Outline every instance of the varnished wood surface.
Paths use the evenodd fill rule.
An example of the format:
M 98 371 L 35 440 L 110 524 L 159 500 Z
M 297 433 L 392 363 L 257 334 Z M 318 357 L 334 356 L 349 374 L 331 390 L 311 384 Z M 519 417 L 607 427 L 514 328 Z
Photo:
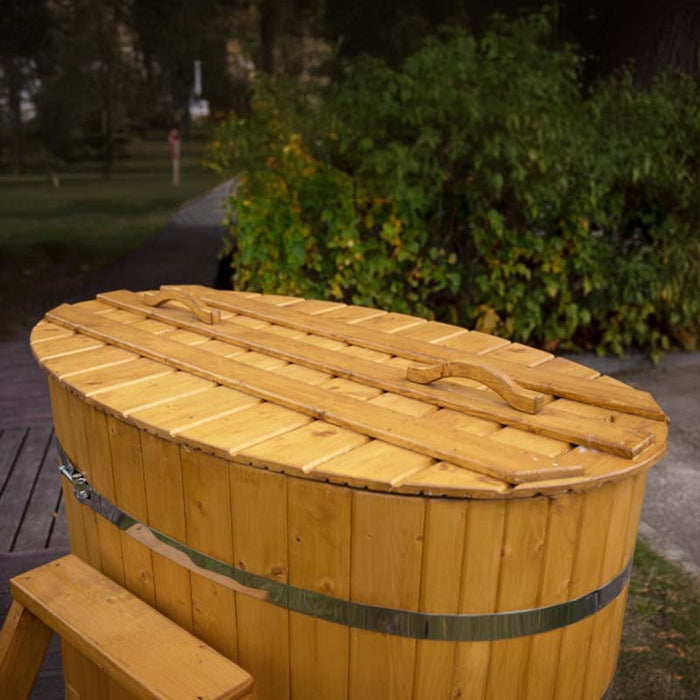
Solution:
M 244 310 L 248 315 L 266 320 L 273 319 L 283 325 L 303 324 L 305 330 L 319 331 L 324 335 L 363 346 L 395 354 L 418 361 L 431 362 L 436 358 L 448 361 L 462 359 L 458 353 L 443 350 L 427 349 L 421 342 L 403 339 L 397 344 L 383 334 L 383 328 L 377 324 L 367 333 L 360 330 L 354 333 L 332 321 L 328 322 L 328 317 L 320 319 L 312 325 L 306 319 L 297 317 L 294 309 L 282 315 L 272 312 L 273 306 L 261 307 L 256 299 L 248 299 L 240 293 L 237 297 L 205 288 L 192 286 L 187 288 L 199 290 L 201 299 L 212 306 L 233 311 Z M 603 391 L 598 387 L 594 388 L 573 378 L 558 377 L 549 373 L 530 370 L 509 363 L 507 356 L 495 357 L 494 366 L 507 371 L 520 383 L 527 388 L 585 401 L 595 405 L 627 411 L 659 420 L 665 420 L 664 413 L 648 393 L 622 385 Z M 385 328 L 391 333 L 403 329 L 399 324 Z M 402 327 L 410 329 L 411 324 L 407 323 Z
M 447 436 L 425 429 L 418 421 L 407 427 L 404 417 L 396 412 L 369 404 L 363 405 L 360 398 L 327 391 L 317 386 L 311 386 L 287 377 L 280 377 L 260 368 L 246 365 L 235 359 L 210 354 L 203 350 L 116 322 L 109 318 L 64 305 L 49 313 L 48 318 L 79 332 L 105 341 L 105 347 L 46 360 L 45 365 L 61 379 L 67 379 L 89 367 L 99 370 L 128 363 L 142 355 L 168 366 L 243 392 L 276 406 L 331 423 L 435 458 L 448 460 L 468 469 L 516 483 L 581 475 L 583 471 L 574 465 L 563 467 L 518 449 L 505 447 L 495 453 L 478 438 L 456 433 Z M 639 443 L 639 434 L 632 438 Z
M 381 310 L 293 298 L 216 292 L 188 286 L 186 291 L 220 308 L 222 321 L 212 326 L 198 321 L 192 311 L 170 301 L 162 308 L 149 307 L 142 295 L 124 291 L 102 294 L 95 300 L 58 308 L 49 314 L 58 324 L 41 322 L 32 333 L 32 350 L 51 375 L 95 405 L 146 430 L 235 461 L 289 473 L 383 491 L 489 498 L 561 492 L 623 477 L 653 464 L 665 453 L 666 422 L 636 415 L 639 405 L 649 406 L 649 396 L 572 362 L 554 358 L 548 353 L 484 334 Z M 434 354 L 473 356 L 495 368 L 507 367 L 512 377 L 549 377 L 565 396 L 571 387 L 585 386 L 582 401 L 546 396 L 542 410 L 533 416 L 508 405 L 497 394 L 471 379 L 445 378 L 424 387 L 408 380 L 405 373 L 414 359 Z M 395 469 L 374 468 L 363 457 L 365 440 L 405 450 Z M 411 452 L 431 458 L 418 468 L 401 462 Z M 316 439 L 339 431 L 360 437 L 360 441 Z M 623 399 L 629 403 L 618 412 L 606 405 Z M 591 404 L 593 387 L 601 397 L 602 406 Z M 340 467 L 365 462 L 367 469 Z M 249 435 L 245 443 L 234 437 L 239 434 Z M 254 435 L 248 429 L 260 423 Z M 309 456 L 299 465 L 302 452 Z
M 654 412 L 648 398 L 582 366 L 500 338 L 380 310 L 284 297 L 233 294 L 236 310 L 224 303 L 228 296 L 205 292 L 221 311 L 221 323 L 208 327 L 175 302 L 156 309 L 143 303 L 141 295 L 118 293 L 77 305 L 57 324 L 41 322 L 32 335 L 33 351 L 48 370 L 57 431 L 70 456 L 102 492 L 126 510 L 186 544 L 260 575 L 354 601 L 418 610 L 469 613 L 505 611 L 558 603 L 604 583 L 626 563 L 639 517 L 645 470 L 662 456 L 666 439 L 666 422 L 637 413 Z M 534 637 L 475 643 L 421 642 L 347 628 L 277 608 L 177 565 L 153 548 L 111 531 L 87 509 L 69 501 L 70 539 L 75 552 L 260 678 L 259 700 L 301 697 L 451 698 L 567 697 L 573 692 L 600 694 L 612 676 L 625 601 L 618 601 L 582 623 Z M 412 362 L 472 353 L 497 366 L 516 367 L 513 376 L 554 376 L 540 413 L 521 420 L 558 422 L 558 432 L 528 428 L 508 417 L 521 413 L 470 379 L 441 379 L 433 386 L 405 389 L 406 369 Z M 516 485 L 502 474 L 483 473 L 469 465 L 358 426 L 377 423 L 376 416 L 389 416 L 402 434 L 473 447 L 562 469 Z M 334 424 L 326 413 L 298 408 L 318 395 L 332 405 L 355 406 L 354 423 Z M 97 688 L 104 679 L 69 653 L 70 677 Z M 284 396 L 261 393 L 260 386 L 295 388 L 293 405 Z M 434 388 L 457 398 L 454 405 L 435 399 Z M 569 389 L 583 385 L 588 401 L 575 400 Z M 608 397 L 598 406 L 591 399 L 595 391 Z M 473 413 L 480 401 L 496 410 Z
M 605 583 L 631 556 L 630 532 L 637 530 L 644 473 L 591 491 L 548 497 L 490 500 L 411 498 L 313 482 L 302 476 L 304 466 L 316 459 L 316 446 L 298 455 L 296 477 L 250 468 L 140 430 L 88 404 L 52 379 L 52 395 L 57 416 L 57 430 L 68 453 L 106 491 L 113 480 L 113 497 L 121 508 L 147 506 L 141 516 L 148 524 L 240 568 L 275 580 L 359 602 L 435 612 L 492 612 L 543 606 L 569 599 Z M 547 634 L 501 641 L 468 643 L 425 642 L 356 630 L 291 612 L 208 580 L 137 542 L 142 551 L 128 556 L 124 543 L 89 518 L 90 510 L 77 504 L 70 512 L 71 540 L 83 556 L 146 599 L 154 595 L 158 609 L 255 675 L 259 700 L 278 700 L 294 696 L 386 697 L 431 700 L 468 692 L 475 698 L 537 697 L 543 687 L 564 698 L 575 687 L 605 688 L 612 674 L 623 606 L 617 603 L 578 624 Z M 423 468 L 415 452 L 396 461 L 390 452 L 399 448 L 373 441 L 343 446 L 348 436 L 342 433 L 317 438 L 330 441 L 337 456 L 321 465 L 324 470 L 384 470 L 388 479 L 392 468 Z M 69 672 L 76 685 L 103 683 L 100 674 L 84 664 Z M 252 424 L 235 438 L 246 443 L 258 428 Z M 87 462 L 90 454 L 103 454 L 100 470 Z M 288 432 L 275 437 L 277 451 L 285 449 Z M 339 464 L 354 451 L 360 452 L 352 466 Z M 86 429 L 94 438 L 95 446 L 85 447 Z M 307 440 L 318 429 L 302 427 Z M 541 653 L 556 661 L 541 665 Z
M 28 697 L 44 659 L 52 633 L 46 625 L 25 607 L 14 600 L 0 631 L 0 696 L 7 700 L 24 700 Z
M 110 679 L 136 696 L 190 699 L 196 697 L 227 699 L 240 698 L 248 694 L 253 682 L 249 674 L 198 640 L 74 555 L 67 556 L 13 578 L 10 583 L 13 598 L 73 647 L 108 674 Z
M 168 319 L 179 327 L 190 328 L 200 332 L 200 344 L 208 336 L 243 348 L 331 374 L 358 383 L 421 401 L 427 404 L 453 409 L 474 416 L 496 420 L 523 430 L 611 452 L 629 458 L 635 456 L 652 443 L 654 436 L 641 430 L 633 434 L 614 426 L 593 422 L 584 417 L 573 420 L 568 416 L 550 408 L 541 415 L 530 417 L 520 412 L 539 413 L 546 401 L 551 401 L 552 397 L 530 391 L 517 386 L 502 368 L 488 366 L 494 362 L 491 358 L 474 357 L 470 363 L 446 362 L 434 379 L 451 376 L 450 368 L 470 367 L 477 373 L 468 384 L 444 382 L 423 387 L 414 382 L 431 369 L 411 365 L 405 368 L 399 356 L 394 363 L 379 363 L 305 342 L 306 338 L 296 336 L 294 344 L 285 338 L 256 328 L 242 327 L 236 323 L 225 323 L 212 329 L 165 312 L 159 318 Z M 99 296 L 110 303 L 128 304 L 130 309 L 140 309 L 149 314 L 138 296 L 127 292 L 116 292 Z M 100 335 L 117 345 L 122 339 L 117 340 L 107 328 Z M 132 337 L 126 347 L 139 350 L 138 339 Z M 496 396 L 470 388 L 480 389 L 482 383 L 491 388 Z M 80 325 L 81 330 L 90 334 L 90 329 Z M 174 339 L 174 332 L 163 336 Z M 396 340 L 397 350 L 403 342 Z M 561 373 L 564 378 L 572 378 L 566 373 Z M 503 404 L 502 397 L 512 408 Z M 60 372 L 67 373 L 63 365 Z
M 19 552 L 7 554 L 0 554 L 0 620 L 4 620 L 12 601 L 9 588 L 9 579 L 25 571 L 32 569 L 67 553 L 67 549 L 53 549 L 36 552 Z M 49 648 L 32 691 L 31 700 L 64 700 L 64 689 L 61 650 L 59 638 L 55 636 L 50 643 Z

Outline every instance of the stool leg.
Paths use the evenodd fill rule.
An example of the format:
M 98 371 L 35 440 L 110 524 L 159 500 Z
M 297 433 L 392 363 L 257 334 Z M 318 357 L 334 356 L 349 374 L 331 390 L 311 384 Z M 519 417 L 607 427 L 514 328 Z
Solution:
M 7 700 L 24 700 L 28 698 L 51 638 L 52 630 L 18 602 L 14 600 L 0 633 L 0 698 Z

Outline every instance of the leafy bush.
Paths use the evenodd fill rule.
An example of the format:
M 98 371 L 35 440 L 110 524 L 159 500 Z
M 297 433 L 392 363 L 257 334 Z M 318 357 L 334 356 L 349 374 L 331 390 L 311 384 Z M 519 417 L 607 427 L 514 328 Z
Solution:
M 314 156 L 306 148 L 300 133 L 294 131 L 294 109 L 288 108 L 283 120 L 274 103 L 267 98 L 255 102 L 253 118 L 230 120 L 210 149 L 220 168 L 231 162 L 249 164 L 248 170 L 240 177 L 238 194 L 231 201 L 234 212 L 232 231 L 236 241 L 233 280 L 234 287 L 341 300 L 351 303 L 372 305 L 431 316 L 431 307 L 439 302 L 441 293 L 454 295 L 458 288 L 459 276 L 456 271 L 456 258 L 432 243 L 429 229 L 421 222 L 411 223 L 390 194 L 380 194 L 326 160 Z M 327 138 L 336 139 L 337 133 L 330 131 Z
M 700 89 L 688 76 L 665 76 L 644 91 L 634 86 L 629 69 L 584 94 L 579 83 L 581 59 L 571 47 L 552 48 L 548 18 L 537 15 L 508 23 L 499 19 L 479 39 L 459 30 L 431 38 L 396 71 L 375 59 L 359 59 L 348 65 L 343 81 L 322 92 L 307 93 L 281 85 L 259 85 L 250 116 L 234 117 L 220 127 L 209 157 L 215 168 L 245 171 L 237 197 L 231 199 L 233 237 L 238 245 L 233 260 L 234 286 L 336 299 L 440 317 L 550 348 L 595 348 L 602 352 L 641 347 L 655 355 L 672 346 L 692 347 L 696 341 L 700 311 L 699 151 L 700 145 Z

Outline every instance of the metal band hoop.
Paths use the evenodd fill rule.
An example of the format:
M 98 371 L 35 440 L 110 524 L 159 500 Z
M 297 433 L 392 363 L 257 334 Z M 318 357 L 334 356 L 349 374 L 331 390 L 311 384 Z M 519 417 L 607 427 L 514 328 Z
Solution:
M 60 472 L 72 485 L 75 498 L 129 535 L 143 542 L 143 536 L 135 537 L 136 532 L 147 535 L 158 547 L 158 552 L 179 562 L 186 561 L 188 568 L 216 580 L 224 577 L 234 582 L 240 592 L 262 598 L 279 607 L 346 626 L 386 634 L 424 640 L 449 641 L 485 641 L 506 639 L 543 633 L 575 623 L 600 611 L 619 596 L 630 577 L 632 560 L 613 578 L 599 588 L 579 597 L 562 603 L 536 608 L 488 614 L 451 614 L 429 613 L 371 605 L 333 597 L 303 589 L 238 568 L 197 551 L 135 519 L 96 491 L 70 461 L 59 444 Z

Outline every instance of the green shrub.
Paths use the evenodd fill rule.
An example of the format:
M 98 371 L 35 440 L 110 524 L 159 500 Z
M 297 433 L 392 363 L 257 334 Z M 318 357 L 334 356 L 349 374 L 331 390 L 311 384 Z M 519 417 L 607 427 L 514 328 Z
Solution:
M 655 355 L 672 346 L 692 347 L 696 341 L 700 311 L 700 255 L 699 206 L 700 90 L 688 76 L 665 76 L 645 91 L 635 87 L 627 70 L 584 94 L 579 83 L 581 59 L 571 47 L 552 48 L 547 17 L 537 15 L 509 23 L 499 19 L 480 38 L 458 31 L 431 38 L 396 71 L 374 58 L 352 61 L 342 81 L 326 90 L 309 93 L 283 85 L 259 84 L 250 116 L 234 117 L 220 127 L 209 156 L 215 168 L 245 171 L 237 197 L 232 199 L 233 279 L 234 286 L 370 304 L 446 319 L 553 349 L 595 348 L 601 352 L 640 347 Z
M 358 187 L 350 175 L 316 159 L 303 149 L 301 137 L 294 133 L 287 144 L 268 157 L 265 169 L 241 177 L 239 196 L 234 201 L 236 216 L 235 233 L 238 253 L 235 259 L 233 280 L 235 288 L 259 289 L 264 292 L 279 292 L 315 298 L 327 298 L 431 315 L 429 300 L 444 290 L 456 291 L 459 279 L 444 251 L 429 245 L 427 227 L 406 227 L 390 198 L 377 197 Z

